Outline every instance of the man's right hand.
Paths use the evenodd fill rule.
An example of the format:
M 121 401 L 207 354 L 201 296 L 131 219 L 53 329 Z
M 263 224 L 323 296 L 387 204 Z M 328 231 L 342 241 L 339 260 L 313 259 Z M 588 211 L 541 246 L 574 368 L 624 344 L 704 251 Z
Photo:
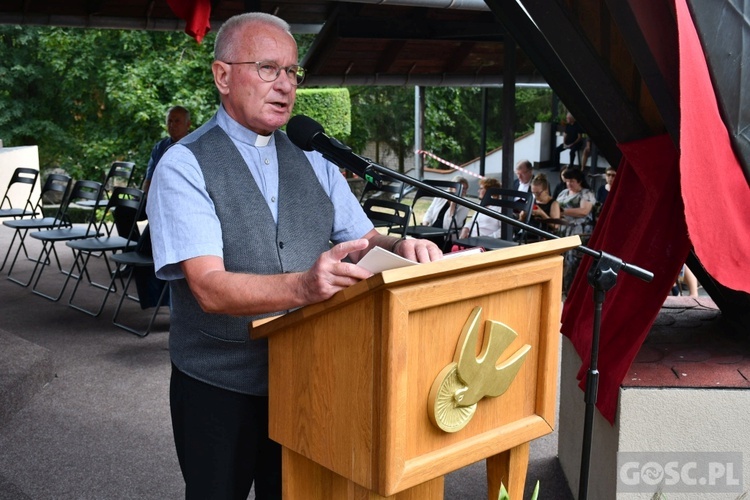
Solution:
M 370 277 L 372 273 L 352 263 L 342 262 L 350 253 L 359 252 L 368 247 L 368 239 L 358 239 L 338 244 L 322 254 L 308 271 L 299 274 L 300 290 L 303 295 L 305 304 L 316 303 L 327 299 L 339 291 Z

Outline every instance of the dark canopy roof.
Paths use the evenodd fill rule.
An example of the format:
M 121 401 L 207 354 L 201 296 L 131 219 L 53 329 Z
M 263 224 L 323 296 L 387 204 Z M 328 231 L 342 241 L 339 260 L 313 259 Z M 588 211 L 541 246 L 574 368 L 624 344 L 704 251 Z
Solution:
M 225 19 L 239 13 L 255 10 L 276 14 L 289 22 L 296 33 L 321 33 L 306 61 L 309 85 L 395 84 L 400 85 L 497 85 L 501 83 L 505 59 L 503 40 L 506 32 L 486 5 L 482 1 L 454 2 L 437 1 L 361 2 L 351 3 L 315 0 L 297 1 L 212 1 L 211 26 L 215 31 Z M 0 1 L 0 24 L 31 24 L 101 28 L 168 30 L 182 29 L 186 24 L 177 18 L 165 0 L 117 0 L 84 1 L 21 0 L 15 1 Z M 516 68 L 519 82 L 543 82 L 531 61 L 519 50 L 516 55 Z M 460 5 L 463 9 L 442 7 L 451 3 Z

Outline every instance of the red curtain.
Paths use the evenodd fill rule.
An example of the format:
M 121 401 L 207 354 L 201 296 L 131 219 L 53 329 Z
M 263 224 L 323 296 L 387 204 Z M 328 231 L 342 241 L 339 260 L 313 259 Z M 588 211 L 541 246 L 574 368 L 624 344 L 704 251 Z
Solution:
M 704 55 L 685 0 L 675 0 L 678 27 L 681 125 L 679 152 L 667 135 L 619 145 L 623 156 L 614 185 L 588 246 L 614 255 L 653 272 L 655 277 L 650 285 L 621 271 L 617 284 L 606 296 L 602 316 L 598 370 L 600 374 L 597 408 L 612 424 L 615 418 L 620 385 L 670 290 L 693 243 L 697 255 L 708 272 L 723 285 L 750 293 L 750 274 L 747 270 L 750 259 L 750 212 L 747 208 L 750 190 L 731 146 L 728 132 L 720 116 Z M 585 278 L 592 259 L 585 256 L 564 306 L 561 331 L 569 337 L 583 362 L 578 376 L 582 390 L 589 367 L 593 324 L 593 293 Z
M 728 131 L 721 118 L 703 51 L 685 0 L 675 0 L 680 50 L 680 108 L 681 112 L 680 161 L 682 194 L 688 230 L 697 255 L 705 269 L 720 283 L 730 288 L 750 293 L 750 211 L 750 190 L 739 162 L 732 148 Z
M 199 44 L 210 29 L 211 0 L 167 0 L 168 4 L 174 13 L 181 19 L 186 21 L 185 33 L 193 37 Z
M 617 285 L 606 294 L 602 313 L 598 369 L 600 373 L 597 407 L 610 422 L 614 422 L 620 385 L 680 271 L 690 249 L 680 191 L 678 153 L 668 135 L 619 145 L 623 155 L 612 190 L 599 218 L 594 232 L 587 246 L 611 254 L 654 273 L 654 280 L 649 284 L 622 271 L 618 275 Z M 593 325 L 593 292 L 585 277 L 592 258 L 584 257 L 564 305 L 561 331 L 570 338 L 583 362 L 579 374 L 581 388 L 585 388 L 585 376 L 589 366 Z

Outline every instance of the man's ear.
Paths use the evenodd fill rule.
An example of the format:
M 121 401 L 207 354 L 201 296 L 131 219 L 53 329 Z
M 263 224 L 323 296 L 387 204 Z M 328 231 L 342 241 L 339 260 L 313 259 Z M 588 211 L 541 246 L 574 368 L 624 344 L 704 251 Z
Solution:
M 229 92 L 229 87 L 231 72 L 231 68 L 227 64 L 220 61 L 214 61 L 212 64 L 212 73 L 213 71 L 215 85 L 220 93 L 221 94 L 226 96 Z

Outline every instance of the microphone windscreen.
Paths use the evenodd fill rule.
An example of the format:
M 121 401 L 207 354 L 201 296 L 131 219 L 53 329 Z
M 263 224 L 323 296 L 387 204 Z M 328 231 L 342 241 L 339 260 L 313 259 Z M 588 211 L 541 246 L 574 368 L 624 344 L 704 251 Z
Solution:
M 321 124 L 309 117 L 304 115 L 296 115 L 291 118 L 288 123 L 286 129 L 289 139 L 298 147 L 306 151 L 310 151 L 314 150 L 312 138 L 319 133 L 324 133 L 324 129 Z

